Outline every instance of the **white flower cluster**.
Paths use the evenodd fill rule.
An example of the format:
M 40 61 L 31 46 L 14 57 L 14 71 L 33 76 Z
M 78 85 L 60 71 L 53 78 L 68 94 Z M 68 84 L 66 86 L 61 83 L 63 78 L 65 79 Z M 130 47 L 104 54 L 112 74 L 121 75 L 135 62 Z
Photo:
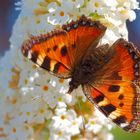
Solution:
M 68 82 L 48 74 L 48 72 L 43 70 L 22 56 L 20 48 L 23 41 L 29 37 L 29 35 L 37 35 L 48 32 L 59 27 L 65 23 L 79 18 L 83 14 L 93 19 L 99 20 L 108 27 L 107 31 L 102 41 L 111 43 L 121 36 L 127 38 L 126 20 L 128 19 L 131 21 L 136 18 L 135 12 L 133 10 L 138 8 L 138 2 L 135 0 L 110 0 L 109 2 L 106 0 L 22 0 L 16 4 L 16 9 L 21 10 L 20 14 L 14 26 L 12 35 L 10 39 L 11 47 L 0 60 L 0 140 L 38 140 L 42 139 L 51 140 L 91 140 L 112 140 L 113 136 L 109 131 L 111 127 L 106 119 L 97 110 L 93 111 L 93 105 L 87 101 L 82 91 L 78 90 L 71 95 L 67 94 L 68 86 Z

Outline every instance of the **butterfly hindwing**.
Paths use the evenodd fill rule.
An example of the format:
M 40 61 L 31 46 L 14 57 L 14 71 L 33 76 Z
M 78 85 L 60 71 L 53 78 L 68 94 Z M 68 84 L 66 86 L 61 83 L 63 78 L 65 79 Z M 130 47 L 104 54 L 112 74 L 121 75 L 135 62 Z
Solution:
M 133 45 L 122 39 L 119 39 L 119 40 L 115 42 L 111 48 L 113 52 L 112 51 L 113 55 L 109 62 L 97 73 L 97 79 L 101 79 L 98 81 L 96 81 L 92 84 L 83 86 L 86 95 L 90 100 L 90 101 L 94 102 L 97 107 L 103 114 L 109 118 L 123 129 L 130 132 L 135 132 L 140 122 L 140 96 L 139 81 L 138 81 L 140 77 L 139 75 L 140 59 L 140 54 L 137 49 L 135 49 Z
M 111 119 L 112 121 L 123 129 L 127 131 L 135 131 L 136 127 L 135 129 L 137 123 L 131 123 L 134 118 L 134 115 L 132 114 L 133 96 L 130 96 L 130 98 L 120 93 L 115 93 L 117 94 L 113 96 L 107 95 L 104 92 L 104 91 L 99 90 L 95 88 L 88 87 L 84 87 L 85 89 L 84 88 L 85 93 L 91 102 L 93 102 L 98 109 L 107 117 Z M 125 101 L 129 101 L 129 103 L 125 103 Z M 107 94 L 111 94 L 109 91 Z

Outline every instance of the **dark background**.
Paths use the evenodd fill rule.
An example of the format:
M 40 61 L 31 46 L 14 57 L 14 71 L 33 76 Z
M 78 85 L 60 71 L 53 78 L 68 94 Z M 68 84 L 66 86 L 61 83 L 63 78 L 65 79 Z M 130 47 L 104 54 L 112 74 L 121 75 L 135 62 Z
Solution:
M 14 3 L 18 0 L 0 0 L 0 55 L 4 54 L 4 51 L 8 49 L 9 47 L 9 41 L 8 41 L 10 36 L 12 32 L 12 27 L 14 23 L 16 18 L 18 17 L 19 11 L 17 11 L 16 12 Z M 140 11 L 136 11 L 137 15 L 137 17 L 135 21 L 131 22 L 128 21 L 127 24 L 129 31 L 129 40 L 131 41 L 140 48 Z
M 16 18 L 18 17 L 19 11 L 17 11 L 16 12 L 14 3 L 20 0 L 0 0 L 0 55 L 3 55 L 5 50 L 7 50 L 9 47 L 9 38 L 11 35 L 12 31 L 12 27 L 14 23 Z

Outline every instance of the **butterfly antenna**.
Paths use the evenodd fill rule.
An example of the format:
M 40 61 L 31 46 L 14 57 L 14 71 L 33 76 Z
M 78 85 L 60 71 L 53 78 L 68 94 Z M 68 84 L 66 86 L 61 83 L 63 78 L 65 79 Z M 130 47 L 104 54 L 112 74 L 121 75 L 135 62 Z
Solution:
M 80 115 L 82 118 L 82 127 L 84 131 L 85 129 L 85 120 L 83 116 L 84 116 L 81 110 L 82 110 L 81 107 L 80 101 L 79 103 L 78 101 L 78 106 Z M 78 96 L 78 94 L 76 90 L 75 91 L 76 95 L 75 93 L 77 100 L 78 98 L 77 94 Z

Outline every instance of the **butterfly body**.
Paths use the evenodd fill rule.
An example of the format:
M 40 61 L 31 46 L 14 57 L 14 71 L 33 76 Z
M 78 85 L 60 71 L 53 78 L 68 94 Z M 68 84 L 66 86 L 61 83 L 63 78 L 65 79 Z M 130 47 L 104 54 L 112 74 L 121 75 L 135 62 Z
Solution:
M 97 78 L 96 77 L 96 73 L 98 73 L 102 68 L 109 60 L 110 59 L 111 59 L 112 54 L 105 53 L 104 50 L 105 49 L 109 49 L 107 48 L 102 49 L 100 48 L 101 47 L 97 48 L 90 46 L 89 49 L 85 55 L 73 68 L 71 73 L 72 77 L 70 82 L 69 85 L 69 92 L 72 92 L 74 88 L 75 89 L 80 85 L 87 85 L 92 83 L 96 83 Z
M 63 79 L 71 78 L 71 81 L 69 83 L 69 93 L 81 85 L 84 93 L 89 100 L 107 117 L 124 130 L 128 132 L 134 132 L 138 129 L 140 122 L 140 53 L 138 49 L 131 43 L 121 38 L 119 39 L 111 46 L 107 44 L 103 45 L 102 46 L 98 45 L 100 40 L 106 31 L 106 27 L 97 21 L 93 21 L 82 15 L 81 18 L 75 22 L 73 21 L 66 25 L 63 25 L 61 29 L 53 31 L 50 33 L 38 36 L 32 36 L 22 44 L 21 50 L 23 55 L 27 57 L 40 67 L 60 78 L 65 78 Z

